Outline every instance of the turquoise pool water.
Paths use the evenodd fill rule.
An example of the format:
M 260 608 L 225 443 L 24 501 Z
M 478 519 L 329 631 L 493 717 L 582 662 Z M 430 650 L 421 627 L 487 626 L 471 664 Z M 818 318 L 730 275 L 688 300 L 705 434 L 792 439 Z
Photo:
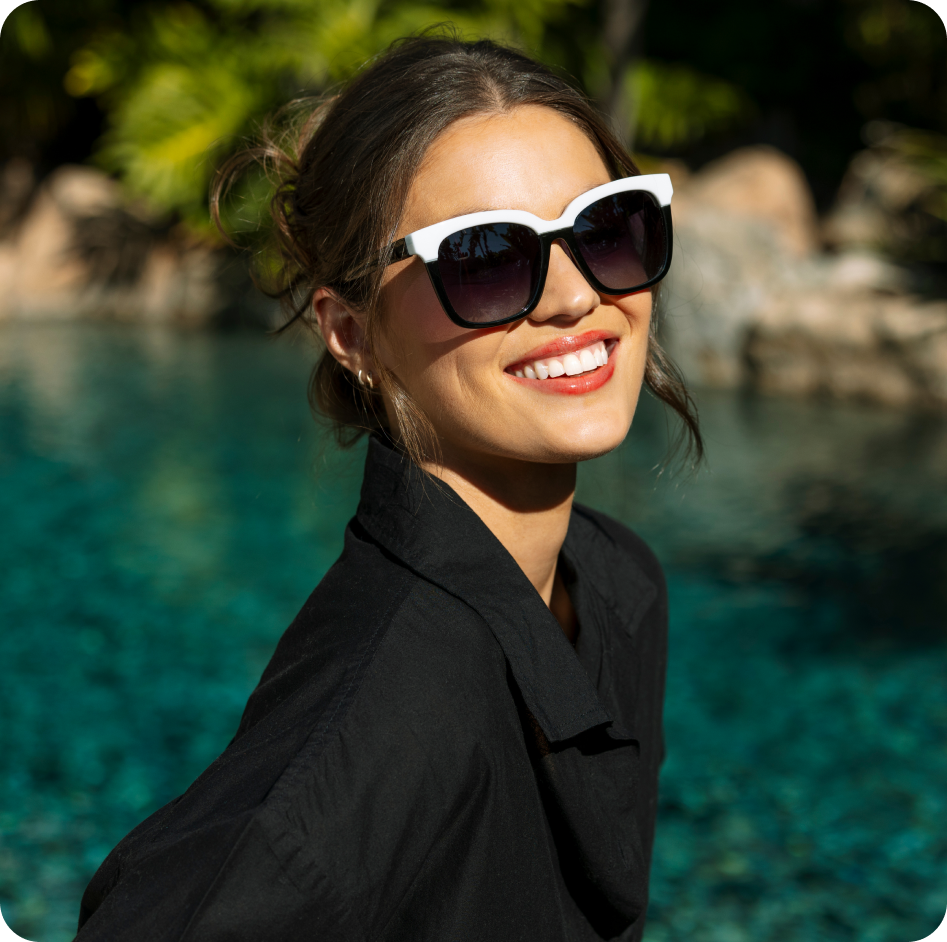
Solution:
M 668 738 L 647 942 L 913 942 L 933 932 L 947 909 L 947 425 L 943 418 L 703 393 L 700 400 L 710 464 L 695 481 L 655 472 L 667 442 L 663 415 L 646 402 L 624 447 L 581 470 L 579 498 L 629 523 L 651 542 L 666 566 L 672 596 L 672 643 L 666 716 Z M 0 328 L 0 907 L 8 924 L 27 939 L 54 942 L 72 938 L 83 885 L 114 843 L 151 811 L 181 791 L 229 741 L 247 697 L 280 634 L 340 549 L 342 530 L 357 501 L 362 454 L 341 455 L 307 415 L 305 388 L 310 350 L 246 333 L 218 334 L 101 326 L 45 325 Z

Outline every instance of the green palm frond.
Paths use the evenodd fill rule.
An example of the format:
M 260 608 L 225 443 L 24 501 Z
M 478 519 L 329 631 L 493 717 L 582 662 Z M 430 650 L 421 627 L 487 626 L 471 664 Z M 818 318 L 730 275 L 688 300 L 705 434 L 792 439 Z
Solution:
M 399 37 L 448 22 L 462 34 L 511 41 L 537 52 L 547 27 L 569 8 L 591 0 L 478 0 L 458 11 L 448 6 L 399 0 L 209 0 L 209 14 L 188 3 L 152 9 L 138 35 L 103 33 L 74 54 L 64 84 L 70 95 L 94 95 L 105 105 L 110 122 L 95 158 L 159 211 L 182 217 L 193 229 L 209 232 L 206 194 L 215 166 L 279 103 L 299 94 L 316 94 L 341 81 Z
M 753 103 L 742 89 L 727 81 L 705 75 L 685 65 L 642 60 L 630 69 L 626 77 L 630 100 L 636 102 L 636 141 L 641 146 L 665 151 L 686 146 L 708 135 L 729 128 L 753 115 Z

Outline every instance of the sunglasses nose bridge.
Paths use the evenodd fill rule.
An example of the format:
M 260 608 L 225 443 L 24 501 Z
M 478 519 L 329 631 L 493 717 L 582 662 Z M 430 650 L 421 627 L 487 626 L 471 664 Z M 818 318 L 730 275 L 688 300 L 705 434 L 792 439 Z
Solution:
M 553 247 L 557 246 L 562 249 L 573 265 L 581 271 L 581 268 L 576 259 L 571 246 L 563 235 L 558 235 L 551 239 L 550 250 L 550 255 Z
M 601 297 L 586 276 L 581 265 L 576 262 L 572 248 L 563 235 L 552 234 L 547 244 L 545 256 L 545 268 L 541 293 L 537 306 L 528 316 L 532 319 L 541 321 L 563 317 L 574 320 L 587 314 L 601 303 Z M 556 258 L 555 248 L 559 248 L 571 265 L 565 264 L 562 258 Z

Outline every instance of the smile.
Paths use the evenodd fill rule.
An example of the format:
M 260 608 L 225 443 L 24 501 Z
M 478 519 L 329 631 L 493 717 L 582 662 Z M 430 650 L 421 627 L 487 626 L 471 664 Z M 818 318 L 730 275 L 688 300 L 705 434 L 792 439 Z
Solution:
M 618 345 L 617 338 L 603 331 L 591 331 L 583 335 L 562 337 L 534 351 L 527 357 L 508 366 L 505 371 L 514 381 L 541 392 L 574 395 L 589 393 L 603 386 L 613 375 L 615 366 L 613 358 Z
M 598 341 L 573 353 L 540 359 L 525 364 L 513 371 L 513 375 L 521 378 L 545 380 L 565 376 L 574 376 L 593 371 L 608 364 L 608 349 L 604 341 Z

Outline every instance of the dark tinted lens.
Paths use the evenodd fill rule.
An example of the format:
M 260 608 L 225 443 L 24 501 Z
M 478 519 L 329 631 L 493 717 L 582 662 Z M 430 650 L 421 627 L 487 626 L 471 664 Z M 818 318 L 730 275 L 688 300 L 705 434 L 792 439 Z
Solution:
M 632 191 L 603 198 L 590 205 L 575 221 L 574 230 L 582 255 L 595 277 L 608 288 L 616 292 L 629 291 L 649 281 L 661 272 L 667 256 L 667 234 L 661 209 L 651 194 L 639 191 Z
M 438 269 L 445 291 L 456 313 L 464 320 L 485 324 L 511 317 L 525 309 L 535 289 L 538 277 L 541 248 L 539 237 L 527 227 L 509 222 L 468 228 L 451 235 L 441 242 L 438 252 Z

